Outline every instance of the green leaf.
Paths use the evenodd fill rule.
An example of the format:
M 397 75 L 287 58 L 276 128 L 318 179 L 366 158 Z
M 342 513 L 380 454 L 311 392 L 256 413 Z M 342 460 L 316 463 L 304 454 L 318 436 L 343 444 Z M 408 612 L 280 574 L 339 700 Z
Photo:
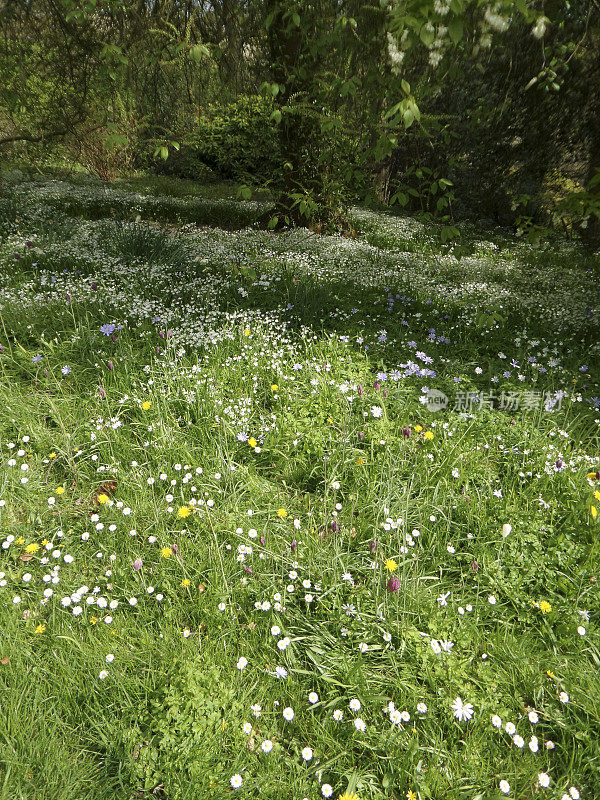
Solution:
M 449 35 L 453 43 L 456 44 L 462 39 L 464 27 L 462 18 L 458 17 L 453 17 L 448 24 L 448 29 Z
M 435 36 L 434 31 L 429 30 L 423 26 L 422 26 L 419 32 L 419 35 L 422 42 L 426 47 L 430 47 L 434 40 Z
M 301 20 L 300 19 L 300 15 L 296 12 L 292 14 L 292 19 L 296 27 L 300 27 Z
M 197 44 L 190 48 L 189 54 L 192 59 L 197 62 L 197 63 L 201 61 L 203 57 L 209 55 L 208 49 L 205 45 Z

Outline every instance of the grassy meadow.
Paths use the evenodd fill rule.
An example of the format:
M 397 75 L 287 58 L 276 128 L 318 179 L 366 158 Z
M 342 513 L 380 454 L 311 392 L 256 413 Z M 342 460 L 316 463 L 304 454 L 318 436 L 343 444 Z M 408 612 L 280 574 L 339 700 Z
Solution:
M 0 796 L 4 800 L 222 800 L 226 798 L 384 800 L 593 800 L 600 797 L 600 435 L 600 266 L 597 253 L 560 238 L 535 247 L 500 229 L 463 226 L 460 247 L 441 245 L 437 226 L 404 216 L 354 207 L 352 238 L 299 231 L 272 233 L 257 225 L 269 199 L 238 200 L 234 187 L 149 178 L 106 185 L 81 176 L 6 174 L 7 195 L 0 200 Z M 445 408 L 431 406 L 432 389 L 449 398 Z

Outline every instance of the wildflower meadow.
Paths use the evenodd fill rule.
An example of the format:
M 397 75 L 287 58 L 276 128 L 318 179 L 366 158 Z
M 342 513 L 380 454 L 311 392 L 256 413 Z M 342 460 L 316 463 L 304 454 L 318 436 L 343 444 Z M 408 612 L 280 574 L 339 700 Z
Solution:
M 125 179 L 109 186 L 85 175 L 28 174 L 14 169 L 3 174 L 12 199 L 0 201 L 0 715 L 0 798 L 46 800 L 262 798 L 269 800 L 499 800 L 593 800 L 600 797 L 600 642 L 599 625 L 600 481 L 600 273 L 597 254 L 581 242 L 552 238 L 537 247 L 503 228 L 462 223 L 461 250 L 440 243 L 438 223 L 358 205 L 348 210 L 354 235 L 268 230 L 257 224 L 269 198 L 241 200 L 231 188 L 161 178 Z

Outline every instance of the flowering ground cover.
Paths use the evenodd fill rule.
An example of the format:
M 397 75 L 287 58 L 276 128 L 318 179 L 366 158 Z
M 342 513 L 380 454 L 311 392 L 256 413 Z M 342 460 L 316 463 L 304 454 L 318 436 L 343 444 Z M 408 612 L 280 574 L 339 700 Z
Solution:
M 266 232 L 253 225 L 267 201 L 242 202 L 209 189 L 201 197 L 150 183 L 107 188 L 87 180 L 30 179 L 11 173 L 12 197 L 0 203 L 0 682 L 0 798 L 88 798 L 302 798 L 495 800 L 500 797 L 572 800 L 600 797 L 600 655 L 598 578 L 600 485 L 599 265 L 597 255 L 564 240 L 534 248 L 499 230 L 465 229 L 462 255 L 438 244 L 435 229 L 410 218 L 353 209 L 357 238 Z

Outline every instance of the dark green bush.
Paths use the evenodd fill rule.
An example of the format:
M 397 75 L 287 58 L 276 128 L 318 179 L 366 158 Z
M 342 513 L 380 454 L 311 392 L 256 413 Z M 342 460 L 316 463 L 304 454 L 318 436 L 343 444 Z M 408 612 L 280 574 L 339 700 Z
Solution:
M 270 118 L 272 107 L 271 102 L 259 96 L 243 96 L 231 103 L 212 103 L 206 107 L 198 118 L 196 127 L 182 140 L 180 150 L 171 150 L 166 161 L 156 164 L 156 172 L 194 179 L 202 178 L 208 167 L 220 176 L 244 182 L 264 180 L 272 174 L 279 164 L 277 134 L 276 129 Z

